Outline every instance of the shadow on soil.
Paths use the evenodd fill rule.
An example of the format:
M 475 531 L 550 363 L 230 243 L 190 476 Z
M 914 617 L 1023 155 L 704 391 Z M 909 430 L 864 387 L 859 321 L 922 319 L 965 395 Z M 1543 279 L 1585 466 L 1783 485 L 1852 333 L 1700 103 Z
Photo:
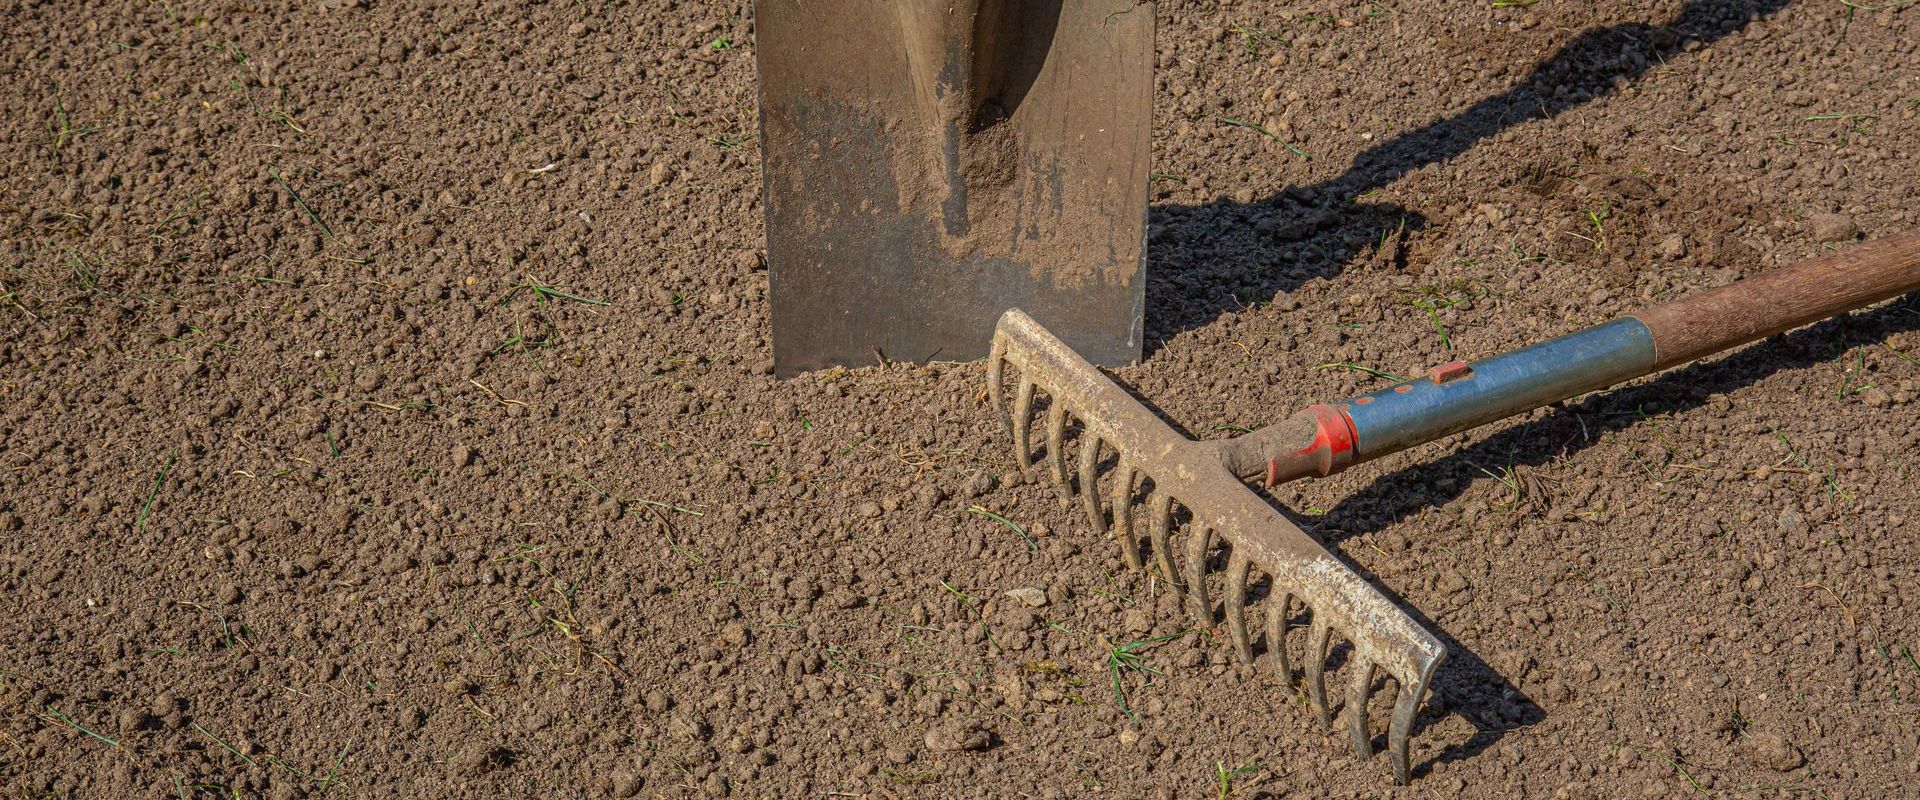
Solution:
M 1632 23 L 1587 31 L 1575 37 L 1509 90 L 1480 101 L 1459 114 L 1401 134 L 1357 156 L 1345 174 L 1316 186 L 1296 187 L 1253 203 L 1222 201 L 1190 206 L 1163 204 L 1151 207 L 1146 296 L 1147 356 L 1173 335 L 1208 324 L 1224 313 L 1295 289 L 1311 279 L 1334 277 L 1371 250 L 1397 270 L 1406 268 L 1406 237 L 1424 228 L 1427 220 L 1418 212 L 1393 204 L 1366 204 L 1354 199 L 1425 166 L 1448 161 L 1509 127 L 1554 116 L 1610 94 L 1682 50 L 1688 42 L 1708 44 L 1739 30 L 1753 20 L 1785 8 L 1789 0 L 1695 0 L 1664 25 Z
M 1312 279 L 1334 277 L 1372 249 L 1396 270 L 1406 268 L 1405 237 L 1427 225 L 1420 213 L 1394 204 L 1364 204 L 1353 199 L 1430 164 L 1446 162 L 1513 125 L 1546 119 L 1613 93 L 1690 43 L 1709 44 L 1787 6 L 1790 0 L 1695 0 L 1663 25 L 1635 23 L 1590 30 L 1575 37 L 1509 90 L 1482 100 L 1460 114 L 1405 132 L 1359 155 L 1343 175 L 1315 186 L 1296 187 L 1252 204 L 1225 201 L 1189 206 L 1159 204 L 1150 209 L 1149 280 L 1146 289 L 1148 355 L 1177 333 L 1209 324 L 1224 313 L 1296 288 Z M 1680 369 L 1645 385 L 1587 399 L 1577 406 L 1508 431 L 1440 461 L 1385 476 L 1318 519 L 1305 520 L 1331 545 L 1354 532 L 1373 530 L 1456 498 L 1478 473 L 1477 463 L 1537 465 L 1588 446 L 1602 433 L 1632 425 L 1653 408 L 1684 410 L 1782 369 L 1803 368 L 1846 352 L 1848 334 L 1877 338 L 1920 318 L 1909 306 L 1825 323 L 1724 359 Z M 1436 707 L 1461 714 L 1477 732 L 1416 769 L 1416 775 L 1431 771 L 1433 763 L 1473 758 L 1512 730 L 1543 721 L 1546 711 L 1455 638 L 1389 590 L 1386 595 L 1442 639 L 1452 655 L 1435 680 Z M 1449 491 L 1433 488 L 1441 476 L 1452 477 Z
M 1603 435 L 1641 424 L 1651 415 L 1688 411 L 1782 371 L 1805 369 L 1844 357 L 1853 348 L 1878 344 L 1894 333 L 1920 330 L 1920 296 L 1910 296 L 1891 305 L 1856 315 L 1836 318 L 1763 342 L 1726 357 L 1672 370 L 1643 385 L 1590 395 L 1576 405 L 1561 407 L 1540 420 L 1511 428 L 1477 444 L 1434 461 L 1383 476 L 1318 518 L 1299 519 L 1331 546 L 1359 532 L 1375 530 L 1457 500 L 1485 467 L 1536 468 L 1595 445 Z M 1443 640 L 1452 655 L 1436 679 L 1435 696 L 1446 709 L 1460 713 L 1477 731 L 1469 740 L 1435 758 L 1436 762 L 1469 758 L 1495 743 L 1506 731 L 1543 720 L 1546 713 L 1483 660 L 1398 595 L 1382 587 L 1382 592 Z M 1361 569 L 1359 573 L 1379 586 L 1373 575 Z

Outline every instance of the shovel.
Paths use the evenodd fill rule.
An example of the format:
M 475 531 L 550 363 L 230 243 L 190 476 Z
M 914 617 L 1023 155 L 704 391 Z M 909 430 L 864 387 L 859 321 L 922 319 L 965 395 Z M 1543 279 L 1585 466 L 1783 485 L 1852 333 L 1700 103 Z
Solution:
M 838 365 L 978 359 L 986 354 L 995 322 L 1005 310 L 1018 306 L 1095 364 L 1120 365 L 1138 360 L 1141 350 L 1153 52 L 1153 5 L 1132 0 L 917 0 L 883 3 L 848 0 L 757 0 L 755 20 L 775 373 L 782 377 Z

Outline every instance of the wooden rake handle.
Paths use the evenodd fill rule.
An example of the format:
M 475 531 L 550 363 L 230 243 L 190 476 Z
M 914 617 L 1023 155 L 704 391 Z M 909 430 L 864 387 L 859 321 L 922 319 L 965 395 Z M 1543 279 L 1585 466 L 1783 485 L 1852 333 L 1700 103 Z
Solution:
M 1286 421 L 1231 444 L 1228 459 L 1237 475 L 1250 476 L 1264 463 L 1269 484 L 1314 474 L 1327 475 L 1358 463 L 1554 402 L 1646 375 L 1920 288 L 1920 233 L 1902 233 L 1754 276 L 1719 288 L 1703 291 L 1632 315 L 1470 364 L 1457 361 L 1435 367 L 1426 375 L 1340 403 L 1310 407 Z
M 1870 304 L 1920 289 L 1920 233 L 1909 232 L 1890 236 L 1771 271 L 1666 303 L 1633 315 L 1651 331 L 1655 345 L 1655 369 L 1663 369 Z

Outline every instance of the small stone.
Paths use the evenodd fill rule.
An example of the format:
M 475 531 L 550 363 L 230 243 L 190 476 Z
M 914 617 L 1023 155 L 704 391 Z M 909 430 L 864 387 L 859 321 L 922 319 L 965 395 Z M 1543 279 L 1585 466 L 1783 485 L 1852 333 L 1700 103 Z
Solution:
M 1139 609 L 1128 609 L 1122 613 L 1122 626 L 1129 634 L 1142 634 L 1152 629 L 1152 618 L 1146 611 Z
M 1678 260 L 1684 257 L 1688 251 L 1684 235 L 1680 233 L 1673 233 L 1664 238 L 1655 248 L 1656 255 L 1669 260 Z
M 711 736 L 712 729 L 703 719 L 682 715 L 675 715 L 668 723 L 668 731 L 671 736 L 680 739 L 692 741 L 703 741 Z
M 882 509 L 878 504 L 871 502 L 865 502 L 857 506 L 855 511 L 858 516 L 869 519 L 877 518 L 882 515 Z
M 1824 213 L 1810 216 L 1808 220 L 1808 228 L 1816 242 L 1825 243 L 1836 243 L 1854 240 L 1861 234 L 1857 224 L 1850 216 L 1842 214 Z
M 630 770 L 620 769 L 611 773 L 608 780 L 608 789 L 612 796 L 618 798 L 632 797 L 638 794 L 644 783 L 641 777 Z
M 1747 735 L 1742 741 L 1743 748 L 1750 761 L 1756 766 L 1771 769 L 1778 772 L 1788 772 L 1805 764 L 1805 757 L 1797 747 L 1781 735 L 1769 733 Z
M 674 174 L 673 166 L 664 161 L 654 163 L 649 172 L 649 184 L 655 186 L 660 186 L 670 182 Z
M 1804 517 L 1799 511 L 1792 509 L 1786 509 L 1781 511 L 1777 519 L 1778 526 L 1782 533 L 1793 535 L 1804 535 L 1809 531 L 1809 527 Z
M 165 718 L 178 715 L 183 705 L 179 699 L 170 695 L 163 695 L 154 698 L 148 709 L 151 716 L 158 718 Z
M 451 759 L 452 765 L 458 773 L 472 776 L 479 775 L 510 764 L 514 758 L 512 752 L 503 747 L 493 746 L 476 746 L 463 751 Z
M 124 709 L 119 716 L 119 728 L 121 732 L 128 733 L 153 726 L 157 722 L 152 716 L 137 709 Z
M 1006 591 L 1004 595 L 1025 606 L 1031 608 L 1038 608 L 1047 604 L 1047 595 L 1042 589 L 1031 587 L 1023 587 Z
M 938 752 L 983 751 L 991 747 L 991 735 L 976 722 L 949 720 L 936 724 L 927 731 L 924 738 L 925 745 L 931 750 Z
M 468 466 L 473 462 L 474 454 L 471 447 L 464 445 L 456 445 L 452 450 L 452 455 L 455 467 L 463 467 Z

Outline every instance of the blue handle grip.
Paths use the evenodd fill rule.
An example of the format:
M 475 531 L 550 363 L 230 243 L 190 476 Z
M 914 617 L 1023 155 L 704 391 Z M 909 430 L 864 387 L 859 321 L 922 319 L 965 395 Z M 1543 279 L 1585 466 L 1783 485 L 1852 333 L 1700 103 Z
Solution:
M 1653 335 L 1644 323 L 1630 316 L 1466 365 L 1437 368 L 1429 375 L 1352 399 L 1339 406 L 1351 419 L 1355 434 L 1355 460 L 1374 458 L 1653 372 L 1657 362 Z

